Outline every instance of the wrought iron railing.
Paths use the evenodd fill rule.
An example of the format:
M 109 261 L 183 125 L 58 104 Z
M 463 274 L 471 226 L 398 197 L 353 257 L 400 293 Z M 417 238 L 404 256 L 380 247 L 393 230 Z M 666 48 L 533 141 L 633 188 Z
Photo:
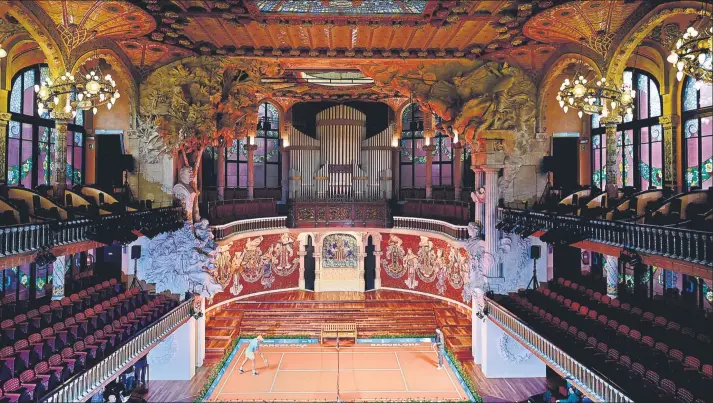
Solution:
M 141 331 L 111 354 L 84 371 L 63 382 L 62 385 L 43 396 L 39 401 L 48 403 L 59 402 L 81 402 L 87 400 L 107 384 L 124 372 L 156 345 L 173 331 L 186 322 L 191 316 L 192 300 L 186 300 L 177 307 L 154 323 Z
M 513 314 L 493 300 L 486 298 L 486 308 L 488 317 L 508 334 L 519 342 L 524 345 L 563 377 L 571 377 L 570 382 L 593 401 L 602 402 L 634 402 L 616 386 L 573 358 L 562 350 L 530 328 Z
M 393 219 L 393 228 L 415 230 L 437 233 L 445 235 L 459 241 L 463 241 L 469 239 L 468 227 L 464 226 L 454 225 L 444 221 L 421 218 L 394 216 Z
M 233 235 L 249 232 L 276 229 L 286 229 L 286 216 L 262 218 L 240 220 L 222 225 L 211 226 L 211 229 L 216 240 L 221 240 Z
M 547 231 L 560 227 L 565 228 L 587 240 L 629 249 L 637 252 L 662 256 L 702 265 L 713 266 L 713 232 L 706 232 L 681 228 L 650 225 L 557 214 L 527 210 L 499 208 L 499 221 L 517 222 L 520 226 L 527 226 L 534 230 Z
M 183 222 L 182 207 L 163 207 L 154 209 L 119 213 L 93 217 L 87 217 L 58 221 L 51 221 L 0 227 L 0 257 L 15 255 L 80 242 L 98 240 L 97 235 L 98 231 L 103 228 L 110 232 L 117 232 L 121 229 L 129 231 L 135 230 L 141 232 L 153 232 L 157 233 L 174 229 Z

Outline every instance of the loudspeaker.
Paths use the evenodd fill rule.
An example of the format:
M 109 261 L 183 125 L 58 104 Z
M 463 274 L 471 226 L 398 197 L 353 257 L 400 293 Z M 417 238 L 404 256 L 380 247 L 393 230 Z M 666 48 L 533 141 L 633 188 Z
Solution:
M 532 245 L 530 248 L 530 258 L 533 259 L 539 259 L 541 256 L 541 247 L 538 245 Z
M 141 246 L 139 245 L 135 245 L 131 247 L 131 259 L 140 259 L 141 257 Z
M 542 171 L 545 172 L 553 172 L 556 165 L 556 161 L 554 156 L 545 156 L 543 157 L 542 166 Z
M 123 154 L 121 160 L 123 170 L 133 173 L 135 169 L 135 162 L 133 156 L 130 154 Z

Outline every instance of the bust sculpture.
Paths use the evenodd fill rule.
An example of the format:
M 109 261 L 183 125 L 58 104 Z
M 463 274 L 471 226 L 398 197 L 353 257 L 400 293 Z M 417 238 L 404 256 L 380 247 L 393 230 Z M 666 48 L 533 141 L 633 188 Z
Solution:
M 190 167 L 182 167 L 179 172 L 179 182 L 173 187 L 172 192 L 173 196 L 180 201 L 185 213 L 186 220 L 192 223 L 200 221 L 200 216 L 196 200 L 197 196 L 197 193 L 191 184 L 191 181 L 193 173 L 193 169 Z

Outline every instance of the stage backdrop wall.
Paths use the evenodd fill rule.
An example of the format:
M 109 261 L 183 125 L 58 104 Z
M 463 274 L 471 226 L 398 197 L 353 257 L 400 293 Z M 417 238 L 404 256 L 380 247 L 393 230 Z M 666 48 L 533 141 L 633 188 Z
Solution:
M 225 288 L 206 301 L 208 307 L 233 298 L 260 292 L 299 287 L 299 244 L 296 233 L 283 233 L 281 234 L 270 234 L 237 239 L 220 247 L 220 251 L 216 260 L 215 280 Z
M 381 247 L 382 255 L 380 260 L 381 266 L 381 286 L 422 292 L 439 296 L 463 303 L 469 303 L 470 297 L 465 291 L 470 278 L 469 254 L 465 249 L 441 239 L 423 236 L 389 233 L 382 233 Z

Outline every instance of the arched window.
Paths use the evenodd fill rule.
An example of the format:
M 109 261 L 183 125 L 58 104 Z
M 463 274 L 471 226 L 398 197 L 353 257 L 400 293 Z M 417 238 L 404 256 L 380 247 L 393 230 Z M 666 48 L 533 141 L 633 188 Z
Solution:
M 440 131 L 436 131 L 434 141 L 435 147 L 432 164 L 432 184 L 435 186 L 453 186 L 453 154 L 452 139 L 447 135 Z
M 426 155 L 423 150 L 424 142 L 424 115 L 417 104 L 410 104 L 404 111 L 402 117 L 401 152 L 400 165 L 400 188 L 426 188 Z
M 272 104 L 265 102 L 259 106 L 259 119 L 256 134 L 255 143 L 257 147 L 253 157 L 255 178 L 254 183 L 254 188 L 276 188 L 280 186 L 281 177 L 280 173 L 281 157 L 279 150 L 280 140 L 280 127 L 279 112 Z M 226 150 L 226 187 L 247 188 L 247 152 L 244 148 L 247 139 L 233 141 L 233 145 Z
M 625 117 L 623 122 L 617 126 L 616 140 L 617 160 L 619 167 L 617 182 L 619 188 L 630 186 L 643 190 L 653 187 L 659 188 L 663 186 L 663 130 L 657 119 L 661 116 L 662 102 L 657 81 L 652 76 L 645 72 L 637 69 L 627 69 L 624 73 L 623 79 L 625 84 L 636 91 L 636 104 L 632 114 Z M 591 140 L 592 144 L 592 179 L 595 186 L 604 189 L 606 182 L 606 142 L 605 127 L 599 123 L 599 116 L 593 115 L 592 120 Z
M 700 89 L 696 89 L 696 81 L 688 76 L 685 81 L 682 96 L 683 144 L 683 166 L 685 177 L 685 183 L 687 187 L 696 187 L 707 188 L 713 186 L 713 86 L 709 84 L 700 85 Z
M 21 185 L 27 188 L 33 188 L 39 185 L 49 185 L 51 181 L 51 167 L 56 134 L 54 129 L 55 125 L 48 113 L 38 114 L 34 86 L 45 80 L 49 73 L 47 65 L 42 64 L 28 67 L 18 72 L 12 79 L 9 101 L 9 108 L 11 119 L 8 125 L 6 169 L 8 186 L 16 186 Z M 83 112 L 79 112 L 72 124 L 68 125 L 67 142 L 67 185 L 83 183 L 85 129 Z

